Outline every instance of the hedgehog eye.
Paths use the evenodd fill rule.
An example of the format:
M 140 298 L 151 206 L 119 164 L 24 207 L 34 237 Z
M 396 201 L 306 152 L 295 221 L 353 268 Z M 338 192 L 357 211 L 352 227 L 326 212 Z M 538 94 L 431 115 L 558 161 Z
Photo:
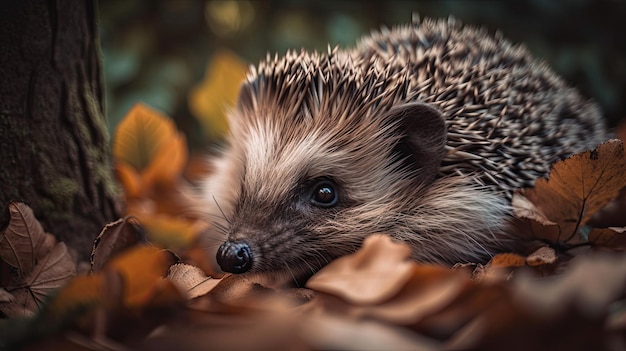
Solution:
M 333 183 L 329 180 L 323 180 L 316 183 L 315 184 L 312 189 L 313 189 L 311 196 L 311 203 L 316 206 L 320 207 L 327 208 L 335 206 L 338 202 L 339 198 L 337 192 Z

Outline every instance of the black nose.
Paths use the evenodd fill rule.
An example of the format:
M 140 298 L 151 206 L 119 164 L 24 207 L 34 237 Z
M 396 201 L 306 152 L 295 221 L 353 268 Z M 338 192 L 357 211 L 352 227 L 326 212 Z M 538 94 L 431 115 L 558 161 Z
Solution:
M 219 248 L 217 252 L 216 258 L 219 265 L 223 271 L 238 274 L 248 272 L 252 266 L 252 255 L 250 247 L 246 242 L 239 241 L 237 242 L 225 241 Z

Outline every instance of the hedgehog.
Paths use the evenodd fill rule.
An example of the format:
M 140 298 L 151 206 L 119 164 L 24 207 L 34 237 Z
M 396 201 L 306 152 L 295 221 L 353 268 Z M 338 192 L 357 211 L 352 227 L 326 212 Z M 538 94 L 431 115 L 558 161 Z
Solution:
M 532 186 L 536 179 L 547 175 L 552 163 L 603 142 L 606 133 L 598 106 L 569 86 L 542 61 L 534 58 L 522 44 L 513 44 L 500 34 L 453 20 L 415 19 L 409 24 L 374 31 L 349 49 L 329 48 L 327 52 L 289 51 L 283 56 L 273 55 L 252 68 L 240 89 L 238 102 L 229 114 L 230 129 L 225 150 L 213 160 L 215 172 L 205 181 L 206 212 L 213 218 L 214 227 L 224 238 L 215 258 L 223 271 L 239 274 L 268 273 L 294 280 L 305 279 L 334 259 L 355 252 L 367 236 L 382 232 L 411 247 L 413 260 L 432 263 L 486 262 L 492 255 L 516 246 L 510 230 L 513 216 L 510 201 L 515 189 Z

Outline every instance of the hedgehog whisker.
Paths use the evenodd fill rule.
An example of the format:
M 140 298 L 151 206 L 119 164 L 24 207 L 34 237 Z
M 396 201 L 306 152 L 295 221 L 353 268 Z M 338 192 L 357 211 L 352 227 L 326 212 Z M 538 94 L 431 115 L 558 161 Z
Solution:
M 222 215 L 224 220 L 230 225 L 232 225 L 231 221 L 228 219 L 218 202 L 215 197 L 214 195 L 213 198 L 213 199 L 216 205 L 220 211 Z

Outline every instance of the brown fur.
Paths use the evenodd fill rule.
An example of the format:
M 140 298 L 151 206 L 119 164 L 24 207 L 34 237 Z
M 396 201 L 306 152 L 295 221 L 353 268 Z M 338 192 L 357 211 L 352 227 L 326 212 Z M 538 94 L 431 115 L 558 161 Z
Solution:
M 534 179 L 546 174 L 551 162 L 600 143 L 605 134 L 596 105 L 581 98 L 576 91 L 568 87 L 542 63 L 532 59 L 525 49 L 477 28 L 465 27 L 453 22 L 427 21 L 372 34 L 351 51 L 329 50 L 328 54 L 301 52 L 268 59 L 252 70 L 242 88 L 238 105 L 230 115 L 229 147 L 217 161 L 215 175 L 207 181 L 206 192 L 212 216 L 219 215 L 218 203 L 225 217 L 217 226 L 224 229 L 229 241 L 243 240 L 249 244 L 254 258 L 252 272 L 272 271 L 295 276 L 311 274 L 336 257 L 355 251 L 367 235 L 383 232 L 411 245 L 415 260 L 447 263 L 481 261 L 512 243 L 506 235 L 510 213 L 509 198 L 514 188 L 532 185 Z M 328 177 L 336 183 L 341 202 L 334 208 L 319 208 L 309 204 L 307 188 L 319 177 Z

